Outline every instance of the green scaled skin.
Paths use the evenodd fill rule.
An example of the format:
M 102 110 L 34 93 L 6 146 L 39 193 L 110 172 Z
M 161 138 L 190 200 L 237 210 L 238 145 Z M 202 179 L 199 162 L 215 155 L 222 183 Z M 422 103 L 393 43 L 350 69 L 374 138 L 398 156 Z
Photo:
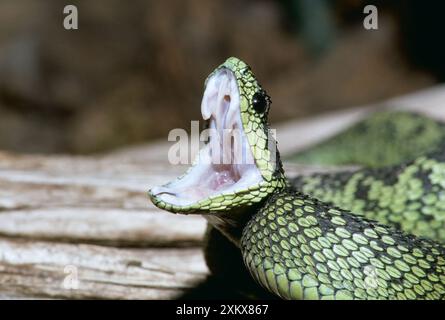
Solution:
M 269 199 L 265 205 L 249 222 L 244 231 L 241 243 L 245 262 L 254 278 L 266 288 L 284 299 L 445 299 L 445 249 L 437 243 L 407 235 L 391 228 L 330 206 L 299 193 L 281 191 Z
M 343 210 L 328 202 L 322 202 L 313 197 L 292 189 L 285 176 L 278 151 L 276 158 L 272 157 L 275 141 L 265 135 L 268 130 L 267 115 L 270 105 L 270 101 L 248 66 L 241 60 L 231 57 L 214 72 L 226 71 L 236 78 L 238 93 L 240 101 L 238 108 L 240 120 L 248 146 L 243 150 L 251 153 L 261 178 L 248 185 L 233 183 L 229 189 L 219 189 L 207 196 L 196 196 L 191 203 L 181 204 L 182 190 L 186 187 L 189 192 L 200 188 L 201 181 L 213 176 L 211 170 L 202 176 L 189 176 L 201 164 L 196 163 L 185 175 L 162 187 L 156 187 L 149 191 L 149 195 L 154 204 L 160 208 L 176 213 L 191 214 L 201 214 L 240 251 L 246 267 L 254 279 L 268 291 L 284 299 L 445 299 L 445 248 L 438 242 L 417 237 L 399 230 L 387 223 L 383 224 L 367 219 L 353 211 Z M 413 177 L 414 169 L 405 174 L 402 166 L 400 171 L 391 168 L 393 180 L 409 181 L 403 194 L 418 199 L 428 190 Z M 441 165 L 431 169 L 432 162 L 425 159 L 425 163 L 416 163 L 432 170 L 428 175 L 434 183 L 442 181 Z M 399 197 L 388 199 L 384 192 L 374 196 L 377 200 L 388 201 L 387 205 L 400 206 Z M 230 265 L 223 252 L 219 252 L 221 260 L 212 258 L 214 262 L 222 261 Z M 345 194 L 358 197 L 354 190 L 346 189 Z M 382 179 L 379 175 L 370 171 L 372 179 Z M 410 206 L 402 207 L 404 212 L 414 209 Z M 186 185 L 181 185 L 181 181 L 188 181 Z M 195 185 L 189 181 L 198 181 Z M 219 269 L 213 265 L 212 270 Z
M 289 161 L 307 164 L 330 165 L 343 165 L 356 164 L 368 167 L 382 167 L 399 164 L 405 161 L 414 159 L 436 149 L 445 138 L 445 124 L 415 113 L 396 111 L 385 111 L 376 113 L 338 134 L 316 145 L 289 157 Z
M 391 225 L 406 232 L 445 243 L 445 151 L 437 151 L 402 165 L 379 169 L 364 169 L 353 172 L 341 172 L 326 174 L 315 174 L 304 177 L 298 177 L 290 181 L 295 188 L 320 200 L 351 211 L 368 219 L 372 219 L 384 224 Z

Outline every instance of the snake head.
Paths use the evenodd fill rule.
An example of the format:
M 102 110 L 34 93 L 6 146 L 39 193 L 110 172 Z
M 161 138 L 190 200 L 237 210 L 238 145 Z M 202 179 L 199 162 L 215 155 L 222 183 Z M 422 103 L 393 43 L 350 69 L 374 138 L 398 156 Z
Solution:
M 208 122 L 209 139 L 197 156 L 193 164 L 184 175 L 165 185 L 152 188 L 149 192 L 149 197 L 157 207 L 176 213 L 215 213 L 260 202 L 278 188 L 283 188 L 286 184 L 274 137 L 269 129 L 268 114 L 271 102 L 270 98 L 258 82 L 249 66 L 238 58 L 231 57 L 213 71 L 206 80 L 201 107 L 202 117 Z

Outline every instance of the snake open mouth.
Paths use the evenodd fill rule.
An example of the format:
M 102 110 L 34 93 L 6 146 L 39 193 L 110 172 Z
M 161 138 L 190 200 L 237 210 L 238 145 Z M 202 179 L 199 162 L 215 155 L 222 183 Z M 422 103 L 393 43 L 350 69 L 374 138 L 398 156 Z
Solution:
M 209 120 L 209 142 L 201 149 L 193 167 L 183 176 L 163 186 L 153 188 L 150 193 L 159 200 L 174 206 L 187 206 L 205 199 L 220 195 L 235 194 L 249 189 L 261 183 L 263 179 L 260 171 L 257 167 L 248 141 L 244 131 L 240 110 L 240 97 L 237 80 L 232 71 L 226 68 L 221 68 L 208 79 L 201 104 L 201 110 L 204 120 Z

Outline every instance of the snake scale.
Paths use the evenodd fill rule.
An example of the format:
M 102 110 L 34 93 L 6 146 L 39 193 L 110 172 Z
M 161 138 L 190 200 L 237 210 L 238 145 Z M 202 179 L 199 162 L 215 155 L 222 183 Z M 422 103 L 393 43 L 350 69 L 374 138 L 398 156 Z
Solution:
M 408 161 L 379 168 L 329 174 L 315 174 L 290 181 L 286 178 L 274 138 L 269 133 L 268 116 L 271 100 L 255 77 L 250 67 L 239 59 L 233 57 L 228 59 L 207 77 L 201 110 L 204 118 L 216 133 L 208 141 L 189 170 L 182 176 L 163 186 L 152 188 L 148 194 L 155 205 L 170 212 L 186 214 L 201 214 L 241 252 L 244 264 L 253 278 L 268 291 L 284 299 L 445 299 L 445 247 L 441 244 L 445 237 L 443 226 L 445 218 L 445 152 L 434 152 L 422 146 L 429 145 L 419 140 L 418 151 L 426 153 Z M 241 130 L 241 143 L 224 143 L 224 130 Z M 223 162 L 208 161 L 217 151 L 241 161 Z M 397 157 L 386 158 L 389 163 L 401 162 Z M 426 135 L 437 136 L 434 127 L 431 132 Z M 326 154 L 326 146 L 318 149 Z

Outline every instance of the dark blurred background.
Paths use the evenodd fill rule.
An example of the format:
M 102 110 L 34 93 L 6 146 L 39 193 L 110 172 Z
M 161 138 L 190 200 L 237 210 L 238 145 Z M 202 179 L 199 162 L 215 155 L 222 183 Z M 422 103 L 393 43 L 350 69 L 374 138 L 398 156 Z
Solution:
M 191 119 L 200 119 L 199 108 L 204 80 L 211 70 L 229 56 L 236 55 L 250 64 L 261 82 L 273 99 L 271 122 L 276 122 L 377 101 L 430 86 L 445 79 L 445 51 L 443 41 L 445 4 L 441 1 L 283 0 L 279 1 L 265 0 L 236 1 L 182 0 L 91 0 L 87 1 L 35 0 L 0 0 L 0 149 L 24 152 L 59 153 L 91 153 L 165 137 L 169 130 L 175 127 L 189 128 Z M 63 6 L 75 4 L 79 11 L 79 30 L 66 31 L 63 27 Z M 379 29 L 370 31 L 363 28 L 364 6 L 373 3 L 379 10 Z

